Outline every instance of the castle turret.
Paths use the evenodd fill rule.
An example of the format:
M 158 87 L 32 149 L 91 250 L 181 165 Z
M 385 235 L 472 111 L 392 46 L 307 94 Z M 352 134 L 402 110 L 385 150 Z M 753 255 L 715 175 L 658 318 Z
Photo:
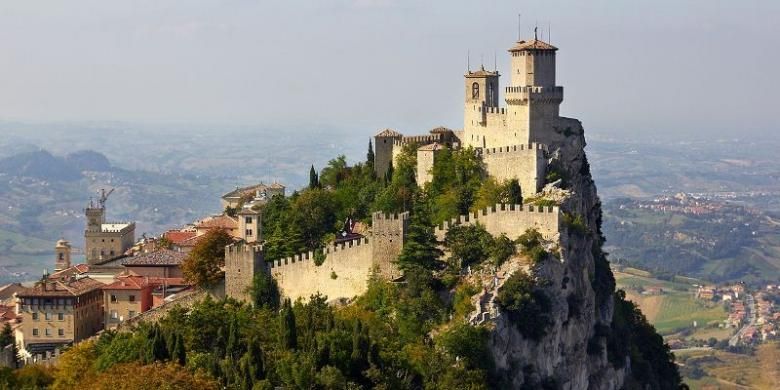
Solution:
M 508 50 L 512 58 L 511 63 L 511 85 L 505 88 L 505 98 L 507 105 L 507 119 L 509 132 L 517 138 L 518 143 L 523 144 L 535 142 L 549 143 L 554 124 L 559 116 L 559 107 L 563 99 L 563 87 L 556 86 L 556 54 L 557 48 L 535 37 L 532 41 L 519 41 Z
M 485 70 L 483 65 L 480 70 L 472 72 L 470 69 L 464 76 L 465 77 L 464 88 L 464 128 L 479 126 L 484 126 L 487 120 L 486 115 L 489 108 L 498 108 L 499 104 L 499 73 L 496 71 L 491 71 Z M 484 136 L 479 140 L 474 140 L 484 142 Z M 478 146 L 480 142 L 475 142 Z
M 420 147 L 417 151 L 417 169 L 416 178 L 417 184 L 421 187 L 433 180 L 433 175 L 432 170 L 434 165 L 437 152 L 441 150 L 444 146 L 436 142 Z
M 381 212 L 376 212 L 372 214 L 372 225 L 371 229 L 372 237 L 372 252 L 373 264 L 382 276 L 388 279 L 393 279 L 401 275 L 395 263 L 403 247 L 409 224 L 409 212 L 387 215 Z
M 57 241 L 55 248 L 55 253 L 56 257 L 55 264 L 55 272 L 70 268 L 71 264 L 71 246 L 68 241 L 61 239 Z
M 375 172 L 378 177 L 383 177 L 388 170 L 393 159 L 394 145 L 402 140 L 403 135 L 391 129 L 386 129 L 375 135 L 374 150 L 375 148 L 374 167 Z

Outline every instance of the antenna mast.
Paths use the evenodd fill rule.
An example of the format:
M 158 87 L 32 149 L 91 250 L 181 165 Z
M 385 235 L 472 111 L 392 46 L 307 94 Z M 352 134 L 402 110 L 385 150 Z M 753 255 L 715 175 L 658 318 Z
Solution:
M 521 22 L 521 13 L 518 13 L 518 41 L 522 40 Z

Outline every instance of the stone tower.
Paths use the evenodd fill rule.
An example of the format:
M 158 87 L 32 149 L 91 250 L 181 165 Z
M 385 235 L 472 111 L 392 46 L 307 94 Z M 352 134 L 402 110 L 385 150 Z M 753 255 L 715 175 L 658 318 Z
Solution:
M 245 302 L 251 302 L 251 296 L 250 291 L 255 274 L 259 272 L 266 272 L 262 247 L 259 245 L 248 244 L 244 242 L 229 245 L 225 249 L 225 292 L 226 296 Z
M 375 152 L 374 163 L 374 169 L 377 177 L 383 177 L 392 163 L 394 151 L 394 145 L 399 144 L 398 148 L 401 148 L 400 143 L 403 135 L 391 129 L 386 129 L 375 135 L 374 140 L 374 148 Z
M 432 170 L 435 162 L 436 155 L 444 146 L 436 142 L 423 146 L 417 149 L 417 169 L 416 178 L 417 184 L 421 187 L 433 180 Z
M 57 241 L 55 248 L 55 253 L 56 257 L 55 264 L 55 272 L 70 268 L 71 264 L 71 246 L 68 241 L 61 239 Z
M 496 71 L 486 71 L 483 66 L 480 70 L 473 72 L 469 70 L 465 75 L 464 92 L 464 128 L 474 126 L 485 125 L 487 108 L 497 108 L 499 105 L 499 73 Z
M 96 204 L 91 201 L 85 211 L 85 215 L 87 219 L 87 230 L 96 231 L 100 231 L 104 223 L 105 225 L 105 206 L 102 204 Z
M 556 54 L 557 48 L 536 38 L 526 41 L 519 41 L 508 50 L 511 56 L 511 85 L 506 88 L 505 95 L 507 106 L 507 120 L 510 132 L 518 137 L 518 144 L 526 144 L 535 142 L 544 143 L 549 143 L 550 139 L 549 135 L 559 116 L 559 107 L 563 99 L 563 87 L 556 86 Z
M 409 224 L 409 213 L 405 212 L 400 214 L 387 215 L 381 212 L 374 212 L 372 216 L 371 240 L 374 266 L 378 268 L 379 273 L 384 277 L 388 279 L 398 278 L 401 274 L 395 263 L 403 247 Z

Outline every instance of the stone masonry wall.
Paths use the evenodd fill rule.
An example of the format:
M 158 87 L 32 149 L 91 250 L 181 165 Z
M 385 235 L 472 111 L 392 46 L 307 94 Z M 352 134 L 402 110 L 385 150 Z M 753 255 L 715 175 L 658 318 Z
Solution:
M 559 237 L 560 225 L 560 211 L 558 207 L 544 207 L 529 205 L 516 205 L 498 204 L 493 207 L 484 209 L 478 212 L 460 216 L 439 226 L 435 230 L 435 234 L 438 240 L 443 240 L 450 227 L 461 224 L 472 224 L 479 223 L 491 234 L 495 236 L 505 234 L 511 239 L 515 239 L 530 228 L 536 228 L 546 239 L 555 240 Z
M 517 179 L 520 184 L 523 198 L 527 198 L 539 191 L 544 183 L 544 179 L 546 171 L 545 146 L 540 144 L 528 144 L 503 147 L 482 149 L 482 158 L 488 175 L 496 179 L 499 183 L 506 180 Z
M 267 263 L 268 269 L 277 282 L 283 296 L 294 301 L 299 298 L 307 299 L 311 296 L 319 292 L 331 299 L 340 298 L 350 298 L 363 293 L 367 288 L 367 282 L 373 267 L 373 258 L 372 246 L 367 237 L 329 246 L 323 250 L 326 257 L 323 263 L 318 266 L 314 263 L 314 253 L 311 252 Z

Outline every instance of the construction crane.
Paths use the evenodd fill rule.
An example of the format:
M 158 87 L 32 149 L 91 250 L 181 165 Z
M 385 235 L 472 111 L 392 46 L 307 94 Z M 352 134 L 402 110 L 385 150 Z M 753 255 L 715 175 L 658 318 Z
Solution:
M 107 193 L 105 189 L 101 189 L 99 193 L 100 197 L 98 201 L 100 208 L 104 208 L 107 200 L 110 195 L 114 192 L 114 188 L 112 188 Z

